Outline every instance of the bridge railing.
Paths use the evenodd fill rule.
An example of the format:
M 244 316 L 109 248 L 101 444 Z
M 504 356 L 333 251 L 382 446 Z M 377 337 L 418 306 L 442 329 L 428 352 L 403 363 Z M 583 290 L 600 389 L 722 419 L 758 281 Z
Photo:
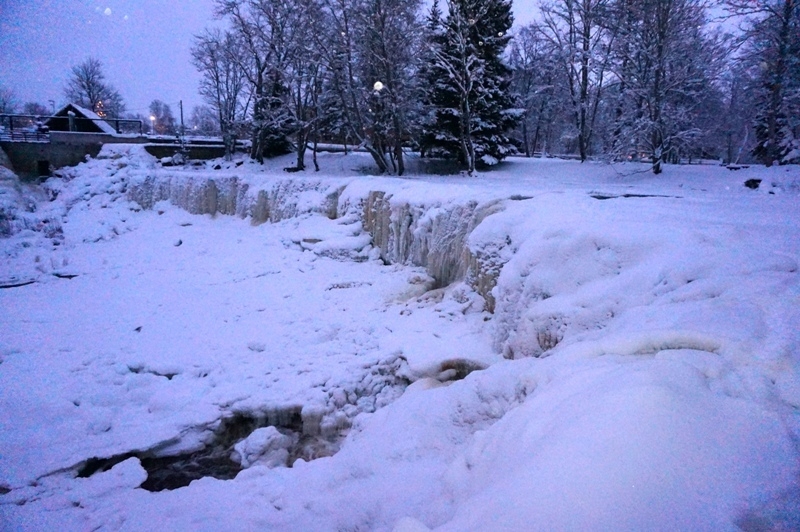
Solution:
M 91 132 L 86 130 L 87 123 L 91 122 L 95 128 L 103 129 L 105 133 L 114 132 L 121 134 L 144 134 L 143 122 L 138 119 L 123 119 L 119 118 L 95 119 L 80 117 L 27 115 L 15 114 L 0 114 L 0 134 L 5 140 L 26 141 L 32 133 L 46 134 L 49 130 L 45 123 L 50 122 L 50 129 L 69 132 L 71 126 L 75 132 Z M 19 136 L 20 131 L 29 135 Z
M 37 142 L 50 143 L 50 136 L 48 132 L 19 130 L 19 129 L 8 131 L 10 130 L 0 129 L 0 141 L 7 142 Z

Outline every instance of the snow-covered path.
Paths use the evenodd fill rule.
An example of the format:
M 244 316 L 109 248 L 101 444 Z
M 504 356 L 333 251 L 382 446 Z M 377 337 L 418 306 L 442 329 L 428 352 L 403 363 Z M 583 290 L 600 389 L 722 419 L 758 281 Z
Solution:
M 587 167 L 563 162 L 518 162 L 479 181 L 418 176 L 403 180 L 350 177 L 342 164 L 341 216 L 335 220 L 310 212 L 262 226 L 229 216 L 192 215 L 163 201 L 147 211 L 127 201 L 99 163 L 79 170 L 51 208 L 64 201 L 64 244 L 55 248 L 30 230 L 5 240 L 4 278 L 37 279 L 35 284 L 0 290 L 0 521 L 8 529 L 333 530 L 411 530 L 422 525 L 450 530 L 595 529 L 711 529 L 800 523 L 798 468 L 800 429 L 800 316 L 798 172 L 750 172 L 766 181 L 760 192 L 744 189 L 741 176 L 715 168 L 675 169 L 659 180 L 644 175 L 620 176 L 606 166 Z M 472 202 L 489 213 L 467 237 L 472 256 L 497 268 L 494 315 L 481 309 L 484 300 L 466 283 L 432 291 L 435 282 L 421 266 L 383 264 L 370 249 L 354 204 L 373 190 L 383 191 L 394 222 L 402 215 L 413 221 L 405 237 L 439 245 L 442 227 L 463 228 L 451 215 Z M 230 481 L 206 477 L 178 489 L 153 492 L 138 488 L 148 475 L 139 463 L 155 456 L 186 454 L 212 444 L 236 415 L 283 432 L 256 431 L 237 451 L 255 462 Z M 105 472 L 84 469 L 91 458 L 112 458 Z M 91 179 L 96 192 L 70 204 Z M 477 370 L 459 381 L 464 360 Z

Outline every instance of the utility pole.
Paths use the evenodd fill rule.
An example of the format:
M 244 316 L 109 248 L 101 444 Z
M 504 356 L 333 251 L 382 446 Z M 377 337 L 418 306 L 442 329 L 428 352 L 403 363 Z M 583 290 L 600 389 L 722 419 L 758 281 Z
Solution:
M 180 123 L 181 121 L 180 130 L 180 139 L 181 151 L 185 154 L 186 151 L 185 136 L 184 117 L 182 100 L 179 100 L 180 116 Z

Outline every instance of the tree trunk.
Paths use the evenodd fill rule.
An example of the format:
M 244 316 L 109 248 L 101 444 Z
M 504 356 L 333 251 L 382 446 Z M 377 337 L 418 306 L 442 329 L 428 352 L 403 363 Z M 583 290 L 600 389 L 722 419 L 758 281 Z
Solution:
M 525 156 L 529 158 L 531 157 L 531 152 L 529 140 L 528 129 L 528 119 L 527 113 L 523 120 L 522 126 L 523 142 L 525 146 Z

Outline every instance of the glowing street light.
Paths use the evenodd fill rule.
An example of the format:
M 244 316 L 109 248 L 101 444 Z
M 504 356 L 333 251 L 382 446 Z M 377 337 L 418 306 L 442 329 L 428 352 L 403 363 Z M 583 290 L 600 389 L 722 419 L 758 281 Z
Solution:
M 151 124 L 151 134 L 155 134 L 155 123 L 156 117 L 153 115 L 150 116 Z
M 381 81 L 376 81 L 373 86 L 373 87 L 376 92 L 380 92 L 385 86 L 384 85 Z

